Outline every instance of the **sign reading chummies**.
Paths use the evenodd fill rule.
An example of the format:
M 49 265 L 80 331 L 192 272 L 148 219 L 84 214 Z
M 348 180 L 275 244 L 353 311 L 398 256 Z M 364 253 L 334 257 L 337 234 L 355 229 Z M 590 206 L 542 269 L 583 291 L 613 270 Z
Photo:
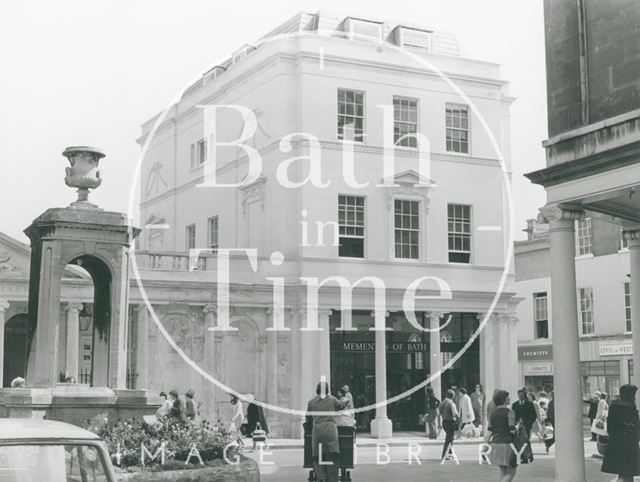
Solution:
M 553 360 L 553 345 L 531 345 L 529 346 L 522 346 L 518 347 L 518 357 L 519 361 L 546 360 Z

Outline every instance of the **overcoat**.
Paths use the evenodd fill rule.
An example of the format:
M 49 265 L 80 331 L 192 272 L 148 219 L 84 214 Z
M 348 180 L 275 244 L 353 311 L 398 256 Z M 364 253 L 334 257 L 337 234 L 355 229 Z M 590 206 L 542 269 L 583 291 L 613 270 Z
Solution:
M 640 436 L 640 422 L 638 412 L 633 403 L 625 401 L 614 401 L 609 408 L 607 422 L 609 439 L 602 466 L 602 472 L 627 476 L 640 475 L 640 450 L 639 446 Z
M 324 415 L 313 416 L 312 443 L 314 457 L 319 456 L 319 445 L 322 445 L 323 460 L 325 460 L 327 455 L 331 453 L 339 453 L 338 436 L 336 421 L 336 416 Z M 308 412 L 333 412 L 345 409 L 345 404 L 331 395 L 326 395 L 325 397 L 317 396 L 309 401 L 307 409 Z

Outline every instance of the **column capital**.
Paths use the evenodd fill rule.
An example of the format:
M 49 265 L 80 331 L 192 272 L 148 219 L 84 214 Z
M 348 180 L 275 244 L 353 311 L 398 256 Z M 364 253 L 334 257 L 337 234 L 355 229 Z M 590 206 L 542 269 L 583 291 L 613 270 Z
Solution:
M 202 311 L 206 314 L 212 313 L 216 313 L 217 311 L 217 304 L 213 303 L 208 303 L 203 306 Z
M 65 310 L 68 312 L 74 312 L 72 311 L 80 312 L 83 308 L 83 303 L 73 301 L 75 302 L 67 302 L 65 306 Z
M 318 316 L 322 318 L 327 318 L 332 315 L 333 309 L 318 309 Z
M 563 221 L 570 222 L 583 219 L 585 216 L 584 210 L 574 206 L 557 204 L 550 204 L 541 208 L 538 217 L 538 222 L 545 224 L 555 224 Z
M 8 300 L 0 299 L 0 313 L 2 313 L 10 307 L 10 303 Z
M 427 317 L 432 321 L 436 320 L 438 321 L 446 314 L 443 312 L 437 312 L 433 311 L 435 312 L 426 312 Z
M 375 310 L 374 310 L 370 312 L 370 317 L 375 318 Z M 388 318 L 390 315 L 390 311 L 385 311 L 385 318 Z

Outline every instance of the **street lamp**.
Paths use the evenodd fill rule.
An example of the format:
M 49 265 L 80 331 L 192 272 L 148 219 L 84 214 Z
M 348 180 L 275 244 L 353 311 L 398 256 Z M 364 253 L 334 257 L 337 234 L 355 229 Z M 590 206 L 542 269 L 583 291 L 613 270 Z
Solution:
M 92 318 L 92 314 L 87 308 L 87 304 L 83 303 L 83 307 L 79 314 L 79 319 L 80 329 L 83 331 L 89 330 L 88 329 L 91 323 Z

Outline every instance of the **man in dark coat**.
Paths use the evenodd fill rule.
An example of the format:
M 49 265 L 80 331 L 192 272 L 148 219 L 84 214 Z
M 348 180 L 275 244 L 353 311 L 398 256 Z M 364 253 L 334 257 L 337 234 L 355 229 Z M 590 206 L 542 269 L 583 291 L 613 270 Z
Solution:
M 551 399 L 548 406 L 547 411 L 546 420 L 546 424 L 552 426 L 554 431 L 554 435 L 550 437 L 546 437 L 544 441 L 547 454 L 549 451 L 550 447 L 554 445 L 555 441 L 555 407 L 554 394 L 555 393 L 551 392 Z
M 598 409 L 598 405 L 600 398 L 600 392 L 596 391 L 591 399 L 586 399 L 582 401 L 589 405 L 588 417 L 590 421 L 590 428 L 593 424 L 593 422 L 596 417 Z M 597 434 L 591 431 L 591 441 L 597 441 Z
M 527 390 L 523 388 L 518 391 L 518 400 L 512 404 L 512 409 L 515 413 L 515 418 L 516 424 L 520 422 L 526 430 L 526 438 L 528 447 L 522 455 L 522 463 L 530 463 L 533 459 L 533 454 L 530 443 L 530 436 L 533 425 L 537 419 L 537 413 L 534 404 L 527 397 Z
M 640 436 L 640 421 L 635 402 L 636 386 L 628 384 L 620 387 L 620 400 L 613 401 L 608 411 L 607 424 L 609 439 L 601 470 L 606 473 L 618 475 L 621 482 L 633 482 L 635 476 L 640 475 L 640 450 L 639 446 Z

